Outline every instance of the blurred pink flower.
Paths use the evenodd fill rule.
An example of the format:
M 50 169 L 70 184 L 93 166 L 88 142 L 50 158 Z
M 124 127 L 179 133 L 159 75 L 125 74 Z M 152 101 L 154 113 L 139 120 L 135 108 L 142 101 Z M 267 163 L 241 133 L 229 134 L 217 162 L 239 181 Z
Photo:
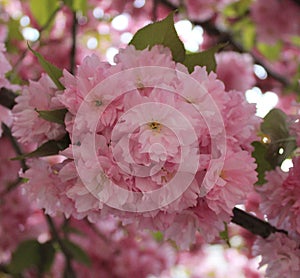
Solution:
M 12 110 L 14 119 L 12 130 L 13 135 L 18 139 L 20 143 L 29 144 L 33 143 L 39 145 L 49 140 L 61 139 L 65 133 L 63 125 L 47 121 L 41 118 L 37 111 L 42 110 L 55 110 L 63 108 L 62 104 L 57 101 L 56 94 L 57 90 L 54 84 L 47 75 L 42 75 L 39 81 L 30 81 L 29 87 L 24 87 L 21 95 L 16 98 L 17 103 Z
M 248 54 L 240 54 L 236 52 L 230 51 L 225 51 L 216 54 L 217 69 L 216 71 L 218 78 L 224 82 L 226 90 L 235 90 L 243 92 L 253 87 L 255 83 L 255 80 L 253 68 L 253 61 L 252 57 Z

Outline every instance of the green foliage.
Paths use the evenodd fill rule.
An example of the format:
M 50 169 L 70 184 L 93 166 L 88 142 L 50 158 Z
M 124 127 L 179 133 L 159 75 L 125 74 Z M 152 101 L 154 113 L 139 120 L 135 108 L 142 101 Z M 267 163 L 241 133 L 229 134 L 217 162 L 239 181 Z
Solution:
M 282 44 L 281 42 L 277 42 L 277 43 L 273 45 L 269 45 L 261 42 L 257 44 L 257 47 L 261 54 L 265 56 L 268 60 L 272 61 L 276 61 L 279 57 L 281 53 L 282 49 Z
M 243 16 L 249 11 L 250 4 L 252 3 L 252 0 L 240 0 L 238 1 L 227 5 L 223 11 L 223 15 L 224 15 L 227 17 L 235 18 Z
M 55 11 L 59 6 L 59 1 L 57 0 L 29 0 L 30 9 L 32 13 L 38 24 L 42 27 L 46 25 Z
M 188 69 L 190 73 L 194 71 L 195 66 L 206 66 L 206 68 L 208 72 L 216 70 L 216 66 L 215 53 L 225 46 L 227 45 L 225 44 L 219 44 L 205 51 L 199 52 L 200 53 L 195 53 L 187 54 L 183 63 Z
M 67 109 L 57 109 L 59 110 L 54 110 L 50 111 L 46 110 L 35 110 L 39 113 L 39 117 L 40 117 L 48 121 L 60 124 L 64 124 L 64 119 L 67 112 Z
M 243 17 L 243 18 L 235 23 L 232 27 L 234 35 L 234 39 L 242 44 L 245 50 L 250 50 L 254 47 L 255 41 L 256 31 L 254 23 L 247 17 Z
M 85 15 L 87 13 L 88 5 L 88 1 L 84 0 L 64 0 L 64 3 L 68 6 L 74 11 L 78 11 L 83 12 L 81 13 Z
M 19 41 L 23 40 L 23 37 L 20 31 L 20 25 L 19 20 L 15 20 L 11 18 L 7 24 L 8 29 L 8 33 L 6 45 L 8 52 L 15 52 L 19 51 L 15 44 L 15 41 Z
M 15 274 L 20 274 L 25 270 L 31 267 L 36 267 L 40 274 L 49 271 L 53 262 L 55 254 L 55 249 L 50 241 L 42 244 L 35 240 L 27 240 L 20 243 L 18 247 L 14 252 L 10 263 L 8 267 L 10 273 Z
M 150 48 L 156 45 L 163 45 L 171 50 L 174 61 L 179 62 L 183 62 L 185 57 L 185 51 L 184 46 L 177 34 L 174 25 L 174 18 L 173 20 L 174 13 L 172 12 L 166 18 L 161 21 L 156 22 L 148 25 L 138 31 L 133 37 L 129 44 L 134 45 L 136 49 L 141 50 L 145 49 L 149 46 Z
M 258 174 L 258 178 L 257 185 L 261 185 L 265 183 L 266 182 L 265 177 L 265 173 L 266 171 L 270 171 L 272 168 L 272 167 L 269 162 L 268 162 L 266 157 L 267 151 L 267 145 L 261 142 L 256 141 L 252 143 L 253 148 L 254 146 L 254 151 L 252 152 L 252 156 L 255 158 L 257 166 L 256 170 Z
M 53 81 L 57 87 L 58 89 L 63 90 L 64 88 L 64 87 L 59 80 L 59 79 L 62 75 L 62 70 L 61 70 L 49 62 L 39 53 L 31 48 L 29 44 L 28 43 L 28 47 L 33 54 L 37 57 L 40 64 L 43 68 L 45 71 Z
M 88 266 L 92 264 L 91 263 L 90 259 L 86 253 L 87 252 L 83 251 L 81 247 L 74 243 L 66 239 L 63 239 L 62 242 L 69 253 L 74 259 Z
M 154 232 L 152 232 L 152 235 L 154 239 L 158 242 L 162 242 L 164 238 L 164 236 L 162 232 L 158 231 Z
M 296 148 L 296 139 L 289 134 L 289 127 L 286 114 L 278 109 L 273 109 L 265 116 L 264 121 L 261 125 L 262 138 L 267 140 L 266 141 L 262 140 L 262 142 L 255 142 L 252 144 L 255 148 L 252 156 L 256 159 L 258 176 L 259 179 L 257 184 L 262 184 L 266 182 L 264 176 L 265 172 L 275 168 L 275 167 L 280 166 L 285 159 L 290 157 L 293 152 Z
M 229 247 L 231 247 L 229 237 L 228 230 L 228 226 L 226 222 L 224 222 L 224 230 L 219 233 L 220 238 L 224 240 L 228 246 Z
M 20 160 L 28 158 L 41 157 L 43 157 L 57 154 L 68 147 L 70 143 L 70 140 L 68 135 L 66 135 L 63 139 L 59 140 L 51 140 L 46 142 L 32 152 L 18 156 L 12 159 L 13 160 Z

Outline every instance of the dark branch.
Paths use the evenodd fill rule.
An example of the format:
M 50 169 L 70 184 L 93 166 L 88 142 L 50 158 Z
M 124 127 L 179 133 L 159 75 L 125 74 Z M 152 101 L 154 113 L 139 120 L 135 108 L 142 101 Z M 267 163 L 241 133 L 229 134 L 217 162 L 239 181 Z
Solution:
M 0 105 L 1 105 L 9 109 L 12 109 L 15 104 L 16 104 L 15 99 L 17 96 L 16 94 L 8 89 L 3 87 L 3 88 L 0 89 Z
M 64 274 L 64 277 L 69 278 L 75 278 L 76 276 L 71 263 L 72 256 L 69 251 L 66 247 L 64 243 L 61 239 L 58 233 L 54 223 L 52 219 L 49 215 L 45 214 L 46 220 L 50 229 L 50 232 L 54 241 L 56 241 L 65 257 L 66 261 L 66 266 Z
M 70 55 L 70 73 L 74 74 L 76 59 L 76 44 L 77 26 L 78 25 L 77 16 L 75 10 L 73 13 L 73 22 L 71 31 L 72 35 L 72 43 Z
M 264 221 L 242 210 L 235 207 L 233 210 L 233 216 L 231 221 L 236 224 L 244 228 L 254 234 L 266 238 L 272 233 L 278 232 L 283 233 L 287 235 L 287 231 L 279 229 L 278 229 L 267 222 Z

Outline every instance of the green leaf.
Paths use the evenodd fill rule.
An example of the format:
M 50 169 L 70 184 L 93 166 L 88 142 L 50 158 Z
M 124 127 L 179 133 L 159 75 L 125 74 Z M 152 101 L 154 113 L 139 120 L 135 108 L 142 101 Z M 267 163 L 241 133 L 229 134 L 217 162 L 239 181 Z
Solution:
M 291 41 L 295 46 L 300 47 L 300 36 L 293 36 L 291 39 Z
M 60 124 L 64 124 L 64 119 L 67 112 L 67 109 L 59 109 L 57 110 L 53 110 L 49 111 L 45 110 L 35 110 L 38 112 L 39 116 L 40 117 L 50 122 L 52 122 Z
M 206 66 L 206 68 L 208 72 L 216 70 L 216 66 L 215 53 L 228 44 L 226 43 L 222 43 L 224 44 L 219 44 L 205 51 L 204 51 L 197 53 L 187 54 L 183 63 L 188 69 L 190 73 L 194 71 L 195 66 Z
M 39 270 L 44 273 L 50 271 L 52 265 L 54 261 L 55 256 L 55 252 L 56 252 L 54 247 L 52 241 L 49 241 L 42 244 L 40 244 L 40 257 Z
M 297 146 L 295 138 L 290 135 L 289 130 L 289 126 L 287 121 L 287 117 L 285 113 L 278 109 L 273 109 L 265 116 L 264 121 L 261 125 L 261 129 L 262 133 L 266 135 L 270 138 L 270 142 L 268 143 L 268 147 L 265 155 L 267 160 L 273 168 L 280 166 L 283 161 L 290 156 Z
M 252 0 L 242 0 L 235 2 L 226 6 L 222 11 L 225 16 L 230 17 L 234 17 L 234 18 L 243 16 L 244 15 L 248 12 L 250 5 L 252 2 Z
M 232 28 L 234 35 L 234 39 L 241 43 L 246 50 L 250 50 L 254 46 L 255 42 L 256 32 L 255 25 L 251 20 L 250 18 L 246 17 L 242 17 L 242 18 L 233 24 Z
M 88 1 L 84 0 L 64 0 L 64 3 L 74 11 L 80 11 L 84 16 L 87 12 L 88 6 Z
M 184 61 L 185 55 L 185 51 L 184 46 L 177 34 L 174 25 L 174 12 L 171 12 L 166 18 L 161 21 L 156 22 L 148 25 L 139 30 L 133 37 L 129 44 L 134 45 L 137 50 L 143 50 L 149 46 L 150 48 L 156 45 L 163 45 L 171 50 L 174 61 L 179 62 Z
M 65 89 L 64 87 L 59 80 L 59 79 L 62 75 L 62 70 L 61 70 L 49 62 L 39 53 L 31 48 L 29 44 L 28 43 L 28 47 L 32 53 L 36 56 L 39 62 L 45 71 L 53 81 L 57 87 L 57 88 L 61 90 Z
M 164 236 L 162 232 L 158 231 L 154 232 L 152 232 L 152 235 L 154 239 L 158 242 L 162 242 L 164 238 Z
M 276 61 L 280 56 L 282 51 L 282 44 L 281 42 L 277 42 L 276 44 L 271 45 L 263 43 L 261 43 L 261 42 L 257 44 L 257 47 L 261 54 L 265 56 L 268 60 L 272 61 Z
M 7 23 L 1 22 L 1 24 L 5 24 L 8 28 L 8 33 L 6 41 L 6 47 L 8 52 L 12 53 L 20 51 L 18 47 L 16 45 L 16 41 L 23 41 L 24 39 L 20 31 L 20 24 L 19 20 L 15 20 L 11 18 L 10 19 Z
M 224 230 L 219 233 L 220 238 L 224 240 L 227 243 L 228 247 L 231 247 L 229 237 L 228 230 L 228 226 L 226 222 L 224 222 Z
M 14 274 L 20 273 L 26 269 L 33 266 L 37 266 L 39 264 L 40 260 L 40 243 L 36 240 L 28 240 L 19 244 L 17 248 L 13 253 L 11 261 L 9 267 L 9 271 Z
M 269 162 L 268 162 L 266 157 L 267 153 L 268 147 L 266 144 L 256 141 L 252 143 L 253 148 L 254 146 L 254 150 L 252 153 L 252 157 L 254 157 L 256 161 L 257 166 L 256 170 L 258 174 L 258 180 L 256 184 L 259 185 L 266 183 L 265 177 L 265 173 L 266 171 L 270 171 L 272 168 L 272 167 Z
M 34 151 L 23 155 L 12 158 L 12 160 L 20 160 L 28 158 L 41 157 L 55 155 L 57 154 L 68 147 L 70 143 L 70 140 L 68 135 L 64 135 L 66 136 L 63 139 L 59 140 L 50 140 L 43 144 Z
M 87 252 L 83 251 L 81 247 L 74 243 L 66 239 L 63 239 L 62 241 L 65 247 L 72 257 L 76 260 L 88 266 L 92 264 L 91 263 L 90 259 L 86 253 Z
M 59 6 L 59 1 L 55 0 L 30 0 L 29 3 L 32 14 L 36 20 L 37 22 L 41 27 L 46 25 L 52 15 Z

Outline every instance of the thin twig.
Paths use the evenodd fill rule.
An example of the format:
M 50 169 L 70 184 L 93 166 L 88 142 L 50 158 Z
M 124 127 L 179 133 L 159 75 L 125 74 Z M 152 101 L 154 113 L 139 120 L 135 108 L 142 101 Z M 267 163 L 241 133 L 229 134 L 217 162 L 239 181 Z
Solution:
M 8 137 L 17 155 L 18 156 L 24 155 L 21 149 L 21 148 L 18 143 L 14 136 L 12 134 L 10 129 L 6 124 L 2 123 L 2 127 L 4 135 Z M 27 167 L 25 159 L 21 159 L 20 161 L 23 172 L 24 172 L 28 169 L 28 165 Z
M 50 229 L 50 234 L 51 232 L 52 237 L 58 244 L 65 257 L 66 261 L 66 267 L 64 275 L 65 278 L 75 278 L 76 276 L 74 270 L 73 271 L 71 260 L 72 256 L 68 250 L 65 246 L 64 242 L 61 239 L 58 233 L 54 223 L 52 219 L 49 215 L 45 214 L 46 220 Z
M 70 73 L 74 74 L 76 63 L 76 52 L 77 34 L 77 25 L 78 27 L 77 15 L 75 11 L 73 13 L 73 21 L 71 33 L 72 33 L 72 43 L 70 55 Z

